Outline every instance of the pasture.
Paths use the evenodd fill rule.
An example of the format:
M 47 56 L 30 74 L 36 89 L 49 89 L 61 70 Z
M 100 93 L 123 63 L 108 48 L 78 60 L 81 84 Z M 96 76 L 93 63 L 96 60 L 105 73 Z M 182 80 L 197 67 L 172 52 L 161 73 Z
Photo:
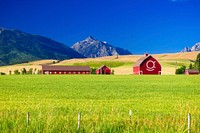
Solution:
M 200 76 L 173 75 L 169 76 L 165 75 L 159 76 L 145 76 L 123 75 L 40 75 L 11 75 L 7 76 L 0 76 L 0 133 L 15 132 L 65 132 L 77 132 L 77 118 L 78 112 L 82 112 L 81 121 L 80 132 L 165 132 L 176 132 L 180 133 L 187 132 L 187 114 L 191 113 L 192 117 L 191 126 L 191 132 L 200 132 Z M 30 111 L 30 118 L 28 125 L 26 121 L 26 113 Z M 129 113 L 130 108 L 132 111 L 132 118 L 130 118 Z
M 110 56 L 97 58 L 77 59 L 73 59 L 61 61 L 53 60 L 42 60 L 25 63 L 21 64 L 6 66 L 0 66 L 0 72 L 6 73 L 8 76 L 10 71 L 11 71 L 12 75 L 16 69 L 20 71 L 24 68 L 28 71 L 31 67 L 34 70 L 41 70 L 41 65 L 52 65 L 73 66 L 88 66 L 98 68 L 103 65 L 107 65 L 109 67 L 113 70 L 114 70 L 116 75 L 128 75 L 133 74 L 133 66 L 139 58 L 140 58 L 144 55 L 129 55 L 127 56 L 119 56 L 117 59 L 116 56 Z M 165 75 L 174 75 L 175 73 L 176 68 L 180 67 L 182 65 L 189 66 L 189 64 L 195 60 L 197 55 L 200 52 L 189 52 L 185 53 L 181 53 L 163 54 L 153 54 L 152 56 L 156 58 L 160 63 L 162 66 L 162 74 Z

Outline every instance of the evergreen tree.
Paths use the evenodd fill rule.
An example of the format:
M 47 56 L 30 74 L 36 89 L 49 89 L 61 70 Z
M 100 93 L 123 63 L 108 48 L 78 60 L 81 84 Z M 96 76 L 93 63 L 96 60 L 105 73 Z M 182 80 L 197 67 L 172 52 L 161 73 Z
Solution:
M 191 64 L 193 63 L 190 63 L 189 68 L 189 69 L 193 69 L 195 67 Z
M 199 70 L 200 72 L 200 53 L 199 53 L 196 58 L 195 64 L 195 68 Z
M 19 70 L 14 70 L 14 74 L 17 75 L 21 74 L 20 73 Z
M 23 75 L 27 74 L 27 72 L 25 68 L 24 67 L 21 71 L 22 76 Z

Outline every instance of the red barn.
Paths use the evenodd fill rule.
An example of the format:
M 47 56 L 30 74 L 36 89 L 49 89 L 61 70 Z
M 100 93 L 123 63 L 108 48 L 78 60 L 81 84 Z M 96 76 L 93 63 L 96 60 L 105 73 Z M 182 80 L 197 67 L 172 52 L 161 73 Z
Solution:
M 199 70 L 193 69 L 186 69 L 185 72 L 186 75 L 194 75 L 199 74 Z
M 133 74 L 143 75 L 144 73 L 144 75 L 147 74 L 158 74 L 160 75 L 162 71 L 161 68 L 162 70 L 162 68 L 159 62 L 154 58 L 151 55 L 145 54 L 145 56 L 139 59 L 136 63 L 133 68 Z
M 111 69 L 104 65 L 102 66 L 98 69 L 96 70 L 96 74 L 111 74 Z
M 42 74 L 90 74 L 90 67 L 88 66 L 49 66 L 43 65 L 42 68 Z

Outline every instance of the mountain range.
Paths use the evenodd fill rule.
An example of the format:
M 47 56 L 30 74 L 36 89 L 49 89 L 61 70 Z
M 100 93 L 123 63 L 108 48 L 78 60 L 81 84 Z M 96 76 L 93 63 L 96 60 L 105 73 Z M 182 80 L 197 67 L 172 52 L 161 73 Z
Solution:
M 36 60 L 47 59 L 54 59 L 61 60 L 75 58 L 85 58 L 85 57 L 72 49 L 64 44 L 55 41 L 45 37 L 37 35 L 34 35 L 17 30 L 11 30 L 3 28 L 0 28 L 0 65 L 6 65 L 22 63 Z
M 186 47 L 180 52 L 187 52 L 200 51 L 200 42 L 197 43 L 193 46 L 190 48 L 191 47 Z
M 106 42 L 96 40 L 96 39 L 91 36 L 90 36 L 84 40 L 76 43 L 71 48 L 62 43 L 60 43 L 51 39 L 39 35 L 35 35 L 23 32 L 19 30 L 13 30 L 2 28 L 0 28 L 0 66 L 7 65 L 23 63 L 33 61 L 35 60 L 50 59 L 62 60 L 76 58 L 81 58 L 92 57 L 92 58 L 105 56 L 120 55 L 129 55 L 132 53 L 127 50 L 117 47 L 115 47 L 111 45 Z
M 113 46 L 108 43 L 104 41 L 100 41 L 91 36 L 90 36 L 85 39 L 74 44 L 71 48 L 73 49 L 84 56 L 89 58 L 93 58 L 106 56 L 121 55 L 129 55 L 133 54 L 129 51 L 118 47 Z

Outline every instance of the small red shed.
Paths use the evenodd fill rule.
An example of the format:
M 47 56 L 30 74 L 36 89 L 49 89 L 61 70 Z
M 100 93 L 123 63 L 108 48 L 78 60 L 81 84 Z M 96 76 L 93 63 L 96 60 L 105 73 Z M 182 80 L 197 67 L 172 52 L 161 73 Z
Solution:
M 133 68 L 133 74 L 141 75 L 145 74 L 143 75 L 147 74 L 151 74 L 156 75 L 154 74 L 161 75 L 162 71 L 162 68 L 159 62 L 154 58 L 151 55 L 145 54 L 145 56 L 139 59 L 136 63 Z
M 199 74 L 199 70 L 193 69 L 186 69 L 185 72 L 186 75 L 194 75 Z
M 102 66 L 98 69 L 96 70 L 96 74 L 111 74 L 111 69 L 109 68 L 105 65 Z
M 90 67 L 88 66 L 51 66 L 43 65 L 42 68 L 42 74 L 90 74 Z

